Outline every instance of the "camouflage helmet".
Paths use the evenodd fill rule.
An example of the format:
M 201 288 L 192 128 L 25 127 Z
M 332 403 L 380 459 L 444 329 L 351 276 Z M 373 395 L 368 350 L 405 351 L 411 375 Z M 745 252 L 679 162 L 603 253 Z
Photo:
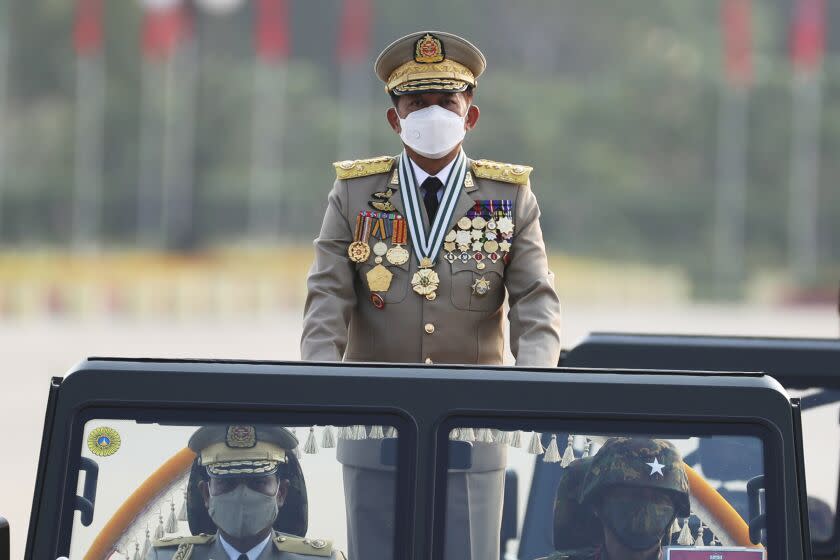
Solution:
M 607 440 L 592 460 L 581 489 L 580 502 L 586 504 L 593 505 L 604 488 L 611 486 L 627 486 L 644 487 L 665 490 L 671 494 L 677 517 L 688 517 L 690 513 L 689 486 L 682 457 L 673 445 L 665 440 L 634 437 L 616 437 Z

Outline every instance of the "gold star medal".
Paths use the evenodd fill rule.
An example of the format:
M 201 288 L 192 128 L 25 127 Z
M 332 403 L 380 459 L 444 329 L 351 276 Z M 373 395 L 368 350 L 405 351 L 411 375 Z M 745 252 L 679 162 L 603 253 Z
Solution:
M 360 241 L 354 241 L 348 248 L 348 254 L 351 261 L 358 263 L 362 263 L 366 261 L 370 255 L 370 248 L 368 244 Z
M 483 276 L 480 278 L 476 279 L 472 286 L 473 293 L 480 296 L 484 296 L 489 292 L 491 285 L 489 280 L 488 280 Z
M 348 246 L 348 255 L 351 261 L 357 263 L 363 263 L 369 258 L 371 250 L 367 242 L 370 236 L 372 218 L 370 217 L 369 213 L 364 211 L 359 213 L 354 234 L 354 241 Z
M 436 298 L 436 292 L 440 280 L 438 275 L 432 268 L 422 268 L 413 275 L 411 282 L 412 287 L 415 292 L 426 297 L 430 302 Z

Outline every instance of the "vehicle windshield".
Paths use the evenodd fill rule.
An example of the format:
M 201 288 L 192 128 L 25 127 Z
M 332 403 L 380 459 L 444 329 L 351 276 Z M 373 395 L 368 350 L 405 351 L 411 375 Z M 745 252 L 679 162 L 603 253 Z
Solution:
M 341 559 L 339 552 L 358 545 L 348 536 L 349 513 L 370 507 L 370 500 L 359 480 L 367 468 L 386 473 L 378 479 L 377 516 L 393 526 L 395 514 L 396 430 L 393 426 L 352 424 L 342 426 L 234 423 L 196 423 L 192 425 L 172 425 L 111 418 L 96 418 L 84 423 L 76 501 L 89 502 L 74 514 L 69 558 L 129 560 L 170 557 L 182 542 L 205 548 L 210 556 L 219 555 L 224 541 L 243 553 L 270 537 L 269 545 L 288 552 L 311 552 Z M 203 534 L 208 535 L 191 541 L 182 538 Z
M 698 547 L 715 547 L 716 558 L 764 558 L 768 534 L 764 488 L 764 453 L 761 439 L 752 435 L 682 434 L 607 432 L 582 429 L 526 430 L 497 429 L 491 425 L 454 428 L 450 431 L 445 540 L 446 558 L 500 558 L 507 560 L 559 559 L 596 554 L 620 557 L 629 551 L 662 550 L 664 558 L 682 558 Z M 469 539 L 457 526 L 464 518 L 469 518 Z M 477 503 L 483 503 L 482 516 L 475 513 Z M 502 525 L 500 540 L 492 528 Z

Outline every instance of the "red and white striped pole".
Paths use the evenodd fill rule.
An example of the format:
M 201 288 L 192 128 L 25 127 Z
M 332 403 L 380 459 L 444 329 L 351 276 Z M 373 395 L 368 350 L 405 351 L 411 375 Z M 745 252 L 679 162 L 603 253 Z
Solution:
M 290 185 L 284 183 L 283 141 L 283 131 L 286 109 L 287 69 L 290 52 L 289 21 L 289 4 L 287 0 L 254 0 L 254 95 L 253 100 L 251 181 L 249 197 L 248 228 L 251 239 L 264 242 L 276 237 L 280 232 L 284 197 Z
M 748 92 L 752 79 L 752 65 L 751 0 L 722 0 L 720 7 L 722 49 L 724 54 L 719 111 L 716 168 L 717 181 L 715 207 L 714 267 L 716 292 L 718 297 L 731 298 L 739 295 L 745 276 L 744 258 L 745 252 L 747 164 Z
M 76 97 L 74 187 L 72 209 L 72 242 L 77 249 L 89 249 L 97 247 L 101 240 L 101 230 L 103 207 L 103 149 L 105 102 L 105 79 L 103 45 L 103 22 L 104 0 L 77 0 L 74 39 L 76 58 Z
M 339 99 L 340 115 L 337 159 L 354 159 L 362 157 L 369 157 L 370 139 L 371 76 L 371 65 L 368 61 L 373 11 L 372 0 L 343 0 L 336 54 L 340 69 Z
M 801 288 L 816 280 L 818 264 L 819 180 L 820 156 L 820 125 L 822 101 L 821 80 L 825 38 L 825 0 L 796 0 L 791 27 L 790 44 L 791 63 L 793 67 L 792 92 L 792 128 L 788 226 L 789 267 L 794 279 Z

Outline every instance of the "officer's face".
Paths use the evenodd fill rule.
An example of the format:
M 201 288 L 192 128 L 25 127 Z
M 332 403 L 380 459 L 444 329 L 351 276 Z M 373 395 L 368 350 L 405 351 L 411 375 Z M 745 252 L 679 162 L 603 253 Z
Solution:
M 198 484 L 204 497 L 205 505 L 208 505 L 210 496 L 217 496 L 231 492 L 241 485 L 246 486 L 252 490 L 259 492 L 268 496 L 277 496 L 278 506 L 282 507 L 288 492 L 289 481 L 285 479 L 279 479 L 274 475 L 266 475 L 268 476 L 248 477 L 211 477 L 209 482 L 203 481 Z
M 479 118 L 480 112 L 477 106 L 472 105 L 472 93 L 463 92 L 457 93 L 445 93 L 431 92 L 433 93 L 409 94 L 399 96 L 395 107 L 389 108 L 386 115 L 388 121 L 394 132 L 401 133 L 399 118 L 405 119 L 411 113 L 436 104 L 460 116 L 466 116 L 465 127 L 468 131 L 475 127 Z

